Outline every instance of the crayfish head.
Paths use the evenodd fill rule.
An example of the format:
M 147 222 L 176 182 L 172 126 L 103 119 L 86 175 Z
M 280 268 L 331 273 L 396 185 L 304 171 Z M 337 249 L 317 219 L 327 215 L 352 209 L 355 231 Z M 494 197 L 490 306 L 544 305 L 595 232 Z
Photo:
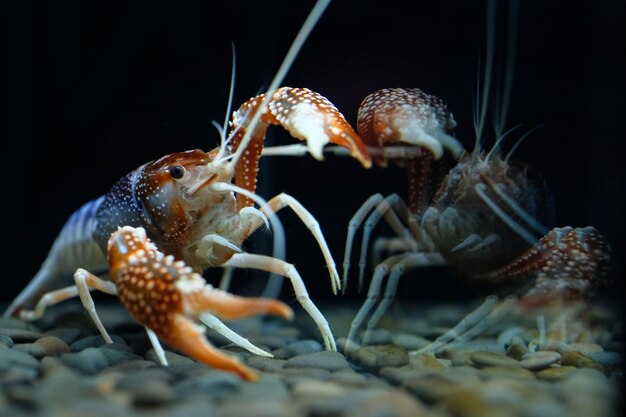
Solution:
M 232 175 L 227 172 L 227 164 L 215 160 L 218 149 L 206 153 L 201 150 L 194 150 L 170 154 L 146 165 L 137 172 L 134 184 L 134 195 L 141 203 L 152 227 L 151 236 L 159 235 L 161 239 L 171 243 L 179 248 L 187 245 L 191 231 L 195 223 L 214 205 L 220 203 L 225 197 L 211 190 L 210 185 L 218 181 L 230 182 Z

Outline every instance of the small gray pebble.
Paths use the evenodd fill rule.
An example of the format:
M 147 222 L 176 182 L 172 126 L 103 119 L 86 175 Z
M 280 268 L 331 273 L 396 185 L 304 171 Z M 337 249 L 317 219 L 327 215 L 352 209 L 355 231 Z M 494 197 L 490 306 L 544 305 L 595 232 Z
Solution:
M 320 352 L 315 352 L 299 355 L 291 358 L 285 362 L 284 367 L 288 368 L 291 367 L 297 367 L 305 368 L 309 367 L 325 369 L 332 372 L 338 370 L 348 368 L 349 365 L 342 353 L 331 351 L 322 351 Z
M 561 360 L 561 364 L 566 366 L 568 365 L 573 366 L 579 368 L 590 368 L 598 370 L 603 372 L 603 366 L 590 357 L 579 352 L 570 351 L 563 354 Z
M 484 366 L 509 367 L 521 367 L 520 363 L 516 360 L 512 358 L 506 356 L 502 354 L 491 352 L 476 352 L 471 355 L 471 359 L 474 364 L 479 367 Z
M 56 337 L 62 340 L 69 345 L 77 340 L 81 334 L 80 330 L 76 328 L 64 327 L 52 329 L 46 332 L 46 335 Z
M 98 334 L 90 336 L 77 340 L 70 345 L 71 350 L 74 352 L 80 351 L 86 348 L 93 347 L 98 347 L 106 344 L 106 342 L 102 336 Z M 111 335 L 111 338 L 115 343 L 126 344 L 124 340 L 119 336 L 115 335 Z
M 589 352 L 588 356 L 603 366 L 608 368 L 617 366 L 623 363 L 623 358 L 622 354 L 618 352 L 606 351 L 599 351 L 597 352 Z
M 343 385 L 344 384 L 356 386 L 361 387 L 366 385 L 369 383 L 369 379 L 364 375 L 354 371 L 350 369 L 344 369 L 331 373 L 330 380 L 338 383 Z
M 237 391 L 239 386 L 244 383 L 242 379 L 233 373 L 211 370 L 201 375 L 185 378 L 175 385 L 174 390 L 176 397 L 182 398 L 186 398 L 195 394 L 201 395 L 205 397 L 217 397 L 222 398 L 233 394 Z
M 236 397 L 236 401 L 248 402 L 253 401 L 287 402 L 289 396 L 289 392 L 284 382 L 280 379 L 272 375 L 262 375 L 260 379 L 253 383 L 244 383 L 240 385 Z
M 392 341 L 392 334 L 389 330 L 385 329 L 372 329 L 368 334 L 368 339 L 366 345 L 377 345 L 390 344 Z
M 0 317 L 0 334 L 4 334 L 1 329 L 15 329 L 26 330 L 34 332 L 40 332 L 40 329 L 35 325 L 27 321 L 26 321 L 11 317 Z
M 257 417 L 295 417 L 304 415 L 297 405 L 286 402 L 264 401 L 245 401 L 241 402 L 230 402 L 223 404 L 215 414 L 209 414 L 209 416 L 232 417 L 250 416 Z M 204 410 L 199 416 L 206 416 Z
M 39 368 L 39 361 L 29 354 L 18 350 L 12 349 L 3 349 L 0 353 L 0 369 L 9 369 L 14 366 L 22 366 L 26 367 Z
M 528 348 L 525 344 L 521 344 L 515 343 L 516 344 L 511 344 L 506 350 L 506 355 L 517 360 L 521 360 L 524 355 L 530 352 Z
M 43 334 L 39 332 L 26 329 L 12 328 L 0 328 L 0 335 L 4 335 L 10 338 L 16 343 L 28 343 L 33 342 L 43 336 Z
M 393 336 L 392 340 L 393 344 L 400 346 L 408 350 L 417 350 L 422 348 L 426 346 L 432 342 L 427 339 L 420 336 L 409 334 L 404 333 L 400 333 Z
M 352 353 L 350 357 L 354 363 L 365 368 L 376 370 L 385 367 L 399 367 L 407 365 L 409 362 L 409 357 L 406 349 L 396 345 L 376 345 L 374 346 L 367 346 L 359 349 Z
M 191 365 L 195 365 L 196 363 L 195 361 L 185 356 L 172 352 L 166 350 L 165 355 L 168 362 L 169 367 L 184 366 Z M 152 361 L 155 363 L 160 365 L 161 363 L 154 349 L 151 349 L 145 353 L 145 359 Z
M 258 356 L 254 356 L 246 361 L 248 366 L 267 372 L 276 372 L 282 369 L 287 361 L 280 359 L 269 358 Z
M 123 362 L 134 361 L 143 359 L 142 357 L 124 349 L 120 350 L 121 349 L 111 348 L 112 343 L 107 345 L 104 345 L 98 348 L 104 355 L 107 359 L 110 365 L 116 365 Z M 125 345 L 119 345 L 122 346 L 127 346 Z
M 10 336 L 0 334 L 0 344 L 2 344 L 8 347 L 12 347 L 14 343 Z
M 103 351 L 99 349 L 91 347 L 89 347 L 77 353 L 69 353 L 61 355 L 59 358 L 62 362 L 75 369 L 80 371 L 85 374 L 92 375 L 97 373 L 109 366 L 109 361 Z
M 284 368 L 277 372 L 278 376 L 279 375 L 290 379 L 290 381 L 299 381 L 303 379 L 326 380 L 330 379 L 331 374 L 328 370 L 324 369 L 314 368 Z
M 288 359 L 294 356 L 307 353 L 322 351 L 323 347 L 318 341 L 314 340 L 303 340 L 301 341 L 295 342 L 281 348 L 274 350 L 272 353 L 276 359 Z
M 547 351 L 538 351 L 536 352 L 529 352 L 523 355 L 520 364 L 523 368 L 531 370 L 537 370 L 544 369 L 557 362 L 561 359 L 561 355 L 557 352 Z
M 136 385 L 131 390 L 134 405 L 139 406 L 155 406 L 165 404 L 171 401 L 174 397 L 172 389 L 168 384 L 161 380 L 157 379 L 148 379 Z
M 29 354 L 37 359 L 40 359 L 45 356 L 45 349 L 43 346 L 33 343 L 26 343 L 22 344 L 15 344 L 13 347 L 14 350 L 18 350 Z
M 250 339 L 253 344 L 260 347 L 264 346 L 270 349 L 277 349 L 286 346 L 287 342 L 284 338 L 276 336 L 263 336 L 259 337 L 255 337 Z

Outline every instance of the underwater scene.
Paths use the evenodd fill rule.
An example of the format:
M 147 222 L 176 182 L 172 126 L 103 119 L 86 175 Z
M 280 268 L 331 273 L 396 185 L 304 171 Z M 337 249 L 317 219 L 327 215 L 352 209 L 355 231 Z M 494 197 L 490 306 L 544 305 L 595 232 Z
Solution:
M 624 368 L 623 282 L 625 177 L 621 120 L 625 108 L 623 74 L 625 4 L 613 1 L 565 3 L 553 1 L 277 1 L 257 2 L 7 3 L 7 130 L 3 160 L 7 174 L 5 276 L 0 309 L 0 416 L 256 416 L 330 416 L 529 417 L 622 415 Z

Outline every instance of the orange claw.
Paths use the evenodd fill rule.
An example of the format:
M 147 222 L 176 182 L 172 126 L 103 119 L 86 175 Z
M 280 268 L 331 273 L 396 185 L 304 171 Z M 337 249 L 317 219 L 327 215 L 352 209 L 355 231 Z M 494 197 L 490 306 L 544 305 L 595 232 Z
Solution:
M 255 380 L 257 375 L 236 359 L 221 352 L 213 347 L 204 336 L 204 328 L 193 323 L 204 312 L 210 312 L 226 318 L 240 318 L 261 314 L 274 314 L 289 319 L 293 317 L 293 312 L 287 305 L 279 301 L 270 299 L 239 297 L 212 287 L 199 274 L 195 273 L 183 262 L 159 252 L 146 236 L 144 229 L 125 226 L 111 235 L 108 244 L 108 253 L 112 279 L 116 285 L 121 302 L 130 313 L 143 325 L 153 330 L 162 341 L 193 358 L 207 365 L 233 372 L 248 380 Z
M 258 169 L 258 163 L 262 150 L 266 131 L 269 124 L 279 125 L 283 127 L 294 137 L 305 141 L 312 155 L 317 159 L 322 159 L 322 147 L 328 143 L 337 144 L 349 150 L 353 156 L 366 168 L 371 167 L 371 158 L 365 144 L 333 104 L 329 100 L 317 93 L 305 88 L 282 87 L 274 92 L 245 152 L 238 164 L 235 175 L 235 184 L 254 192 L 256 188 L 256 176 Z M 230 132 L 235 132 L 232 141 L 233 149 L 237 149 L 255 113 L 262 103 L 265 95 L 260 95 L 245 102 L 233 115 Z M 252 206 L 252 201 L 245 196 L 237 195 L 239 207 Z

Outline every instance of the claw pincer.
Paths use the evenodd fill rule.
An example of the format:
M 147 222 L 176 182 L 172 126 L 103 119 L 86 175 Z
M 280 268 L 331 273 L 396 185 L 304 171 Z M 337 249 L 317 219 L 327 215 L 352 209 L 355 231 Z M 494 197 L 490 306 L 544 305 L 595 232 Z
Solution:
M 202 312 L 209 312 L 219 316 L 231 319 L 241 318 L 259 314 L 271 314 L 290 319 L 293 315 L 292 310 L 282 302 L 270 299 L 238 297 L 215 288 L 205 282 L 203 278 L 184 263 L 162 253 L 150 242 L 142 228 L 134 228 L 126 226 L 113 233 L 108 243 L 108 249 L 111 277 L 117 287 L 120 300 L 127 310 L 142 324 L 155 332 L 162 341 L 191 357 L 210 366 L 234 372 L 248 380 L 253 380 L 257 378 L 256 374 L 238 361 L 214 348 L 204 336 L 204 328 L 194 323 Z

